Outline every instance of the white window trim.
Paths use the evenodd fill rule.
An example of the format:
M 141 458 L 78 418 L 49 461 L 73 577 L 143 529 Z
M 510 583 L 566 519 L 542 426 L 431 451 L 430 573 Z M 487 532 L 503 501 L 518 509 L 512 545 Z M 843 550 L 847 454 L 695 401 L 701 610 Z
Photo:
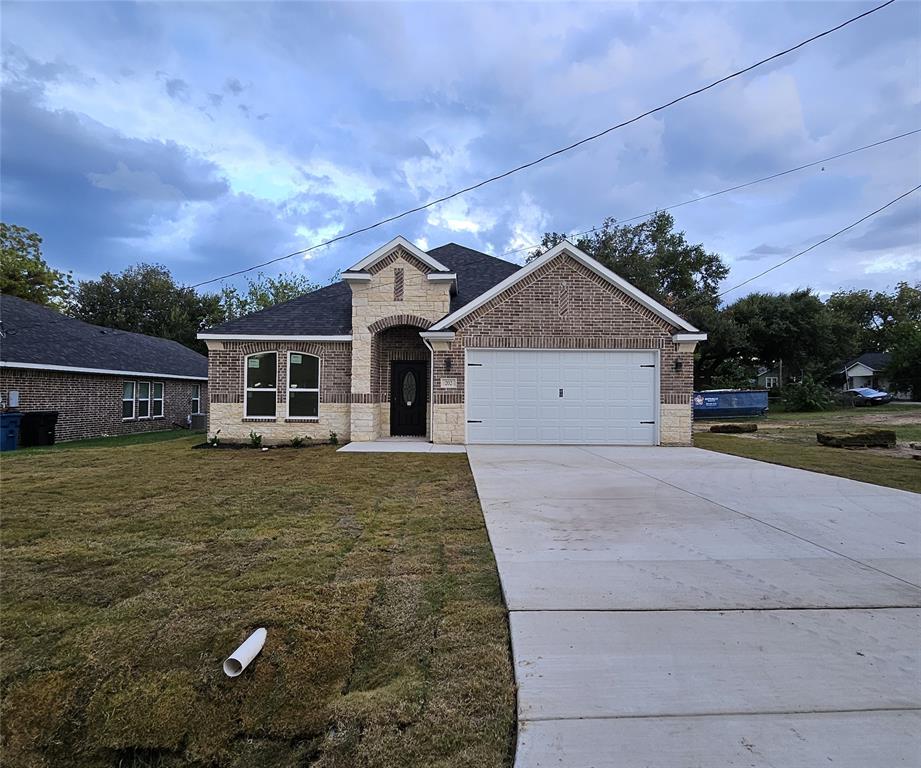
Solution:
M 124 402 L 128 402 L 124 396 L 124 384 L 132 384 L 132 394 L 130 401 L 132 404 L 132 415 L 129 417 L 122 416 L 122 421 L 128 421 L 135 420 L 137 414 L 136 401 L 137 389 L 136 382 L 132 381 L 123 381 L 123 391 L 121 400 L 122 406 L 122 413 L 123 415 L 123 408 Z
M 165 384 L 161 381 L 153 381 L 151 383 L 150 400 L 151 404 L 150 408 L 151 418 L 156 419 L 165 419 Z M 153 403 L 159 400 L 161 412 L 159 416 L 154 414 Z M 158 384 L 161 388 L 161 398 L 155 398 L 155 388 Z
M 192 384 L 193 390 L 192 388 L 193 396 L 189 399 L 191 400 L 190 405 L 194 404 L 197 400 L 198 404 L 198 407 L 191 411 L 192 415 L 201 415 L 201 384 L 195 383 Z M 197 398 L 194 394 L 197 388 Z
M 768 389 L 776 388 L 778 385 L 778 376 L 765 376 L 765 387 Z
M 258 420 L 273 421 L 277 420 L 278 409 L 277 396 L 277 363 L 278 351 L 264 351 L 245 355 L 243 363 L 244 405 L 244 418 L 248 420 Z M 273 355 L 276 357 L 275 368 L 275 386 L 271 388 L 265 387 L 258 387 L 250 388 L 247 386 L 248 376 L 248 360 L 253 357 L 263 356 L 261 355 Z M 270 391 L 275 393 L 275 414 L 270 416 L 263 415 L 255 416 L 249 415 L 248 408 L 247 393 L 251 391 L 258 392 L 266 392 Z
M 288 351 L 287 356 L 286 387 L 286 400 L 285 417 L 286 421 L 317 422 L 320 420 L 320 399 L 319 395 L 322 372 L 322 360 L 318 355 L 295 351 Z M 317 359 L 318 366 L 317 381 L 317 388 L 292 389 L 291 384 L 291 354 L 299 354 L 303 356 L 309 356 Z M 290 415 L 290 396 L 292 392 L 301 393 L 305 393 L 316 392 L 318 397 L 318 414 L 316 417 L 294 416 Z
M 135 411 L 137 415 L 137 420 L 151 420 L 151 406 L 152 384 L 148 381 L 143 382 L 139 381 L 135 383 L 135 393 L 137 405 Z M 148 394 L 147 398 L 140 398 L 140 384 L 148 384 Z M 140 410 L 139 406 L 142 401 L 147 401 L 147 416 L 140 416 Z

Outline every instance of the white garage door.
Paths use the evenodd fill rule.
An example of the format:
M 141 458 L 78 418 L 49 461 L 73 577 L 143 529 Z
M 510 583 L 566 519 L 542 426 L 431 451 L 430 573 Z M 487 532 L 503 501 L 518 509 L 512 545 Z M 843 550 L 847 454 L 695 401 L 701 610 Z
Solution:
M 489 350 L 467 349 L 466 411 L 468 443 L 536 444 L 601 444 L 654 445 L 657 441 L 656 409 L 657 397 L 657 354 L 652 351 L 589 351 Z

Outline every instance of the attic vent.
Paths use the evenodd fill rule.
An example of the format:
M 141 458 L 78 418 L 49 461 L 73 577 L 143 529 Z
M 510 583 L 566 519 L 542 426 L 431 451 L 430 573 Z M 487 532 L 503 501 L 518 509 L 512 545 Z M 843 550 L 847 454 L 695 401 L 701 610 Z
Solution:
M 400 268 L 396 268 L 394 271 L 394 301 L 403 301 L 404 289 L 404 269 Z

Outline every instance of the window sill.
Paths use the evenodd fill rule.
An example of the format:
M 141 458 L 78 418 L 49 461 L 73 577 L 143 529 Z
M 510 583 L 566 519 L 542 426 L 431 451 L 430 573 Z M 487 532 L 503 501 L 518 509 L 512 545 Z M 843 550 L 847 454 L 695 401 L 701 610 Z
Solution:
M 156 416 L 152 417 L 154 421 L 155 420 L 161 420 L 165 418 L 165 416 L 161 416 L 163 415 L 159 416 Z
M 264 416 L 266 417 L 245 417 L 241 420 L 244 422 L 277 422 L 277 417 Z
M 306 422 L 315 423 L 320 421 L 319 417 L 289 417 L 284 420 L 286 423 L 299 422 Z
M 122 417 L 122 419 L 121 419 L 123 422 L 134 421 L 136 420 L 135 417 Z

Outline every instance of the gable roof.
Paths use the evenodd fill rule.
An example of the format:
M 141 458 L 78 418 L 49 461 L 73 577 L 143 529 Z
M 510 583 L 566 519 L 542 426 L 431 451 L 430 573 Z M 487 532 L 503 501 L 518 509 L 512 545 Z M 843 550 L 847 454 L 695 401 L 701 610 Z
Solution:
M 891 363 L 891 354 L 887 352 L 865 352 L 856 358 L 844 364 L 844 370 L 846 371 L 857 364 L 861 364 L 874 371 L 882 371 Z
M 12 296 L 3 296 L 0 300 L 0 319 L 3 335 L 0 345 L 0 365 L 7 367 L 157 376 L 169 378 L 190 378 L 206 380 L 208 373 L 207 358 L 175 341 L 98 326 L 68 317 L 52 309 Z
M 454 324 L 493 298 L 514 285 L 553 259 L 569 256 L 588 268 L 676 328 L 688 333 L 704 336 L 698 329 L 616 274 L 585 253 L 568 241 L 564 240 L 538 258 L 511 274 L 503 280 L 433 325 L 429 331 L 441 331 L 450 329 Z
M 398 236 L 379 248 L 346 270 L 346 272 L 362 272 L 367 270 L 379 261 L 387 256 L 397 247 L 401 247 L 436 272 L 449 272 L 447 268 L 429 253 L 423 251 L 402 236 Z
M 213 327 L 199 334 L 201 339 L 234 337 L 245 338 L 270 336 L 280 338 L 312 338 L 316 340 L 349 340 L 351 332 L 351 288 L 343 281 L 325 287 L 283 303 Z M 520 266 L 453 243 L 449 243 L 431 250 L 427 255 L 443 269 L 456 275 L 456 292 L 452 294 L 450 309 L 454 311 L 518 270 Z

